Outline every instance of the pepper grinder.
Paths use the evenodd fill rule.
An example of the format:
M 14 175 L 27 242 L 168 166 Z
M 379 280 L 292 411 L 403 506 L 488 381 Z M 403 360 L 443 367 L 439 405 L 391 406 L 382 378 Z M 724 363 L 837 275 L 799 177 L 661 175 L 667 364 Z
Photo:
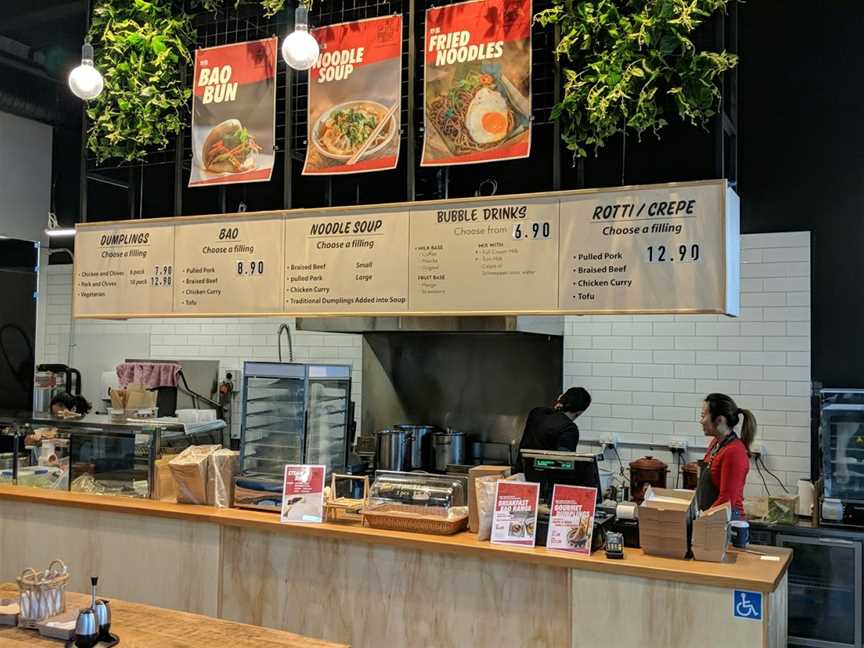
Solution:
M 101 640 L 111 640 L 110 634 L 111 616 L 109 602 L 101 599 L 97 600 L 96 595 L 98 581 L 98 577 L 91 577 L 92 593 L 92 608 L 95 612 L 97 625 L 99 632 L 99 636 Z

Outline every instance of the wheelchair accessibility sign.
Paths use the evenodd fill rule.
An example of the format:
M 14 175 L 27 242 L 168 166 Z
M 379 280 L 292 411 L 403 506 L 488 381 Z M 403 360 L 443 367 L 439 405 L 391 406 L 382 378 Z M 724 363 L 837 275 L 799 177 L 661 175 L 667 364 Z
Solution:
M 738 590 L 734 590 L 733 595 L 733 617 L 754 620 L 761 620 L 763 616 L 762 604 L 763 598 L 763 594 L 759 592 L 755 592 Z

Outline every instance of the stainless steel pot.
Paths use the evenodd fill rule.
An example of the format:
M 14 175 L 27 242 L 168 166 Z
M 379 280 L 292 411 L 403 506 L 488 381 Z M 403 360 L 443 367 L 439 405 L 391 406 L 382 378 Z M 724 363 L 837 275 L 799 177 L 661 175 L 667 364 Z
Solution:
M 381 430 L 376 433 L 377 439 L 377 470 L 410 471 L 412 463 L 413 431 L 404 429 L 394 428 Z
M 394 429 L 409 431 L 412 433 L 412 447 L 410 467 L 405 470 L 431 470 L 435 469 L 432 447 L 432 437 L 437 432 L 442 432 L 441 428 L 430 425 L 422 425 L 400 424 L 394 426 Z
M 432 435 L 432 446 L 434 461 L 434 469 L 438 471 L 445 472 L 448 465 L 465 463 L 465 456 L 466 438 L 465 433 L 447 429 L 447 431 L 441 431 L 437 432 Z
M 9 452 L 10 453 L 0 453 L 0 470 L 12 469 L 14 457 L 13 453 Z M 27 457 L 22 454 L 19 454 L 18 463 L 18 467 L 21 468 L 28 466 L 28 462 Z

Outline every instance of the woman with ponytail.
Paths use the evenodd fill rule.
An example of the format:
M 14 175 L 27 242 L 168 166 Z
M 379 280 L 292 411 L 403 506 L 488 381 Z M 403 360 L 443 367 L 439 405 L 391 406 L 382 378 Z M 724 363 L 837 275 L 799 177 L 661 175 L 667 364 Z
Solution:
M 743 501 L 746 478 L 749 471 L 750 447 L 756 435 L 757 426 L 755 418 L 749 410 L 739 408 L 731 397 L 715 393 L 706 396 L 702 407 L 701 422 L 704 434 L 713 437 L 704 458 L 700 463 L 701 470 L 697 490 L 697 500 L 700 511 L 729 501 L 733 511 L 733 518 L 743 518 L 744 512 Z M 740 434 L 734 430 L 741 423 Z

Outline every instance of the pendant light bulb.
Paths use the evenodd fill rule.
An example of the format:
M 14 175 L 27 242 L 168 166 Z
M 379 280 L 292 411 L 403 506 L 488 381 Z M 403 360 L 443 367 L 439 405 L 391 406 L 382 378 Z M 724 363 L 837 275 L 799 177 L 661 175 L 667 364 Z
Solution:
M 82 58 L 81 65 L 72 70 L 68 79 L 69 86 L 73 94 L 84 100 L 89 100 L 98 97 L 102 92 L 104 88 L 104 81 L 102 75 L 95 67 L 93 61 L 94 52 L 91 43 L 85 43 L 82 49 Z
M 313 66 L 318 58 L 320 50 L 318 43 L 308 30 L 308 8 L 300 4 L 295 11 L 295 30 L 284 39 L 281 49 L 283 58 L 290 67 L 297 70 L 306 70 Z

